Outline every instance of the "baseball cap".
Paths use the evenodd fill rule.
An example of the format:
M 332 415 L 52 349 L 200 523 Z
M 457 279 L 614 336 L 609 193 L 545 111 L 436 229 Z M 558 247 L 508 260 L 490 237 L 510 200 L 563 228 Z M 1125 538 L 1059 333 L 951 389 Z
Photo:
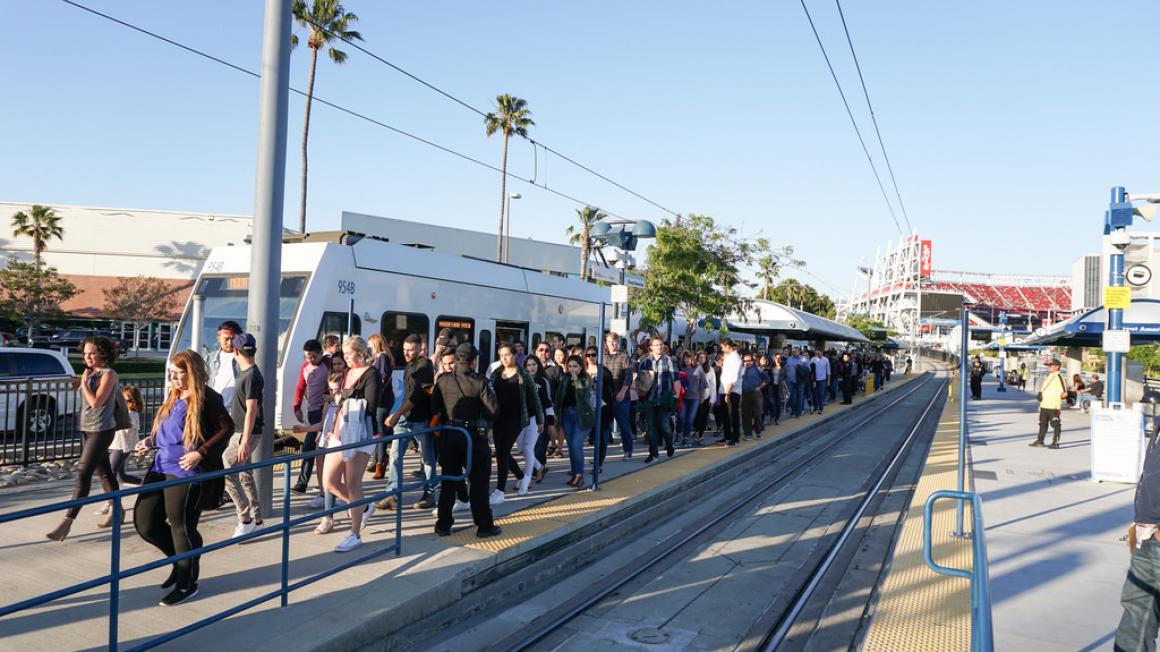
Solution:
M 256 341 L 253 335 L 249 333 L 239 333 L 234 336 L 233 341 L 234 348 L 240 350 L 244 353 L 251 353 L 256 351 Z

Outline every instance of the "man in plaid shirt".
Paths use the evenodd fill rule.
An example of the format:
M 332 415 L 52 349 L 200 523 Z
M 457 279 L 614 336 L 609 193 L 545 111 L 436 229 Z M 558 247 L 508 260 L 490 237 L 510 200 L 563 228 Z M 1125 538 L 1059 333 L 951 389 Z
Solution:
M 650 343 L 650 355 L 641 362 L 639 372 L 654 374 L 654 381 L 646 396 L 641 398 L 641 404 L 645 412 L 649 446 L 649 454 L 644 463 L 649 463 L 659 456 L 659 440 L 663 432 L 667 456 L 672 457 L 675 451 L 670 416 L 675 406 L 675 398 L 679 393 L 680 382 L 671 358 L 664 354 L 664 342 L 658 337 L 653 337 Z

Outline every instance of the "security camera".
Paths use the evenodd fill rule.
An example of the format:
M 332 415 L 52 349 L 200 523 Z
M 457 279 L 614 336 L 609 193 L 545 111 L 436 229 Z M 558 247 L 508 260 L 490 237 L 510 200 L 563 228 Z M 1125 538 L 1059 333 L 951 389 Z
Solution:
M 1131 242 L 1131 238 L 1127 231 L 1120 229 L 1116 229 L 1109 234 L 1109 243 L 1118 249 L 1123 250 L 1127 248 Z

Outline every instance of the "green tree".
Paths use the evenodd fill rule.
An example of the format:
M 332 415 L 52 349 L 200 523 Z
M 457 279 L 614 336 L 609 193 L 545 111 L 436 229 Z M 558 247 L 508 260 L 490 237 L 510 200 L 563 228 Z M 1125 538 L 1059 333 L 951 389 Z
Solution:
M 761 283 L 761 289 L 758 294 L 758 298 L 764 300 L 773 300 L 772 295 L 774 283 L 780 276 L 781 269 L 788 267 L 795 267 L 799 268 L 804 266 L 804 262 L 793 257 L 794 250 L 792 246 L 785 246 L 779 250 L 759 257 L 756 261 L 758 279 Z
M 580 246 L 580 279 L 587 279 L 588 265 L 591 252 L 591 238 L 590 233 L 593 225 L 608 216 L 597 208 L 587 206 L 582 209 L 576 209 L 579 225 L 577 229 L 575 224 L 568 226 L 566 230 L 570 244 Z
M 139 349 L 139 335 L 151 322 L 171 320 L 174 312 L 178 311 L 177 288 L 162 280 L 154 277 L 136 276 L 138 277 L 119 277 L 117 285 L 103 290 L 105 301 L 105 311 L 114 318 L 134 323 L 134 350 Z
M 848 326 L 857 330 L 869 339 L 875 339 L 874 329 L 886 329 L 887 327 L 885 323 L 875 320 L 864 314 L 853 314 L 846 317 L 845 322 Z
M 496 111 L 486 114 L 485 119 L 486 135 L 489 137 L 500 131 L 503 136 L 503 149 L 501 173 L 501 195 L 499 229 L 497 241 L 497 262 L 502 262 L 504 250 L 504 229 L 507 169 L 509 138 L 513 134 L 523 137 L 527 136 L 528 128 L 535 125 L 526 100 L 507 94 L 496 96 Z
M 783 281 L 770 290 L 769 295 L 772 301 L 784 304 L 796 309 L 830 319 L 836 315 L 836 308 L 834 302 L 829 296 L 818 292 L 814 287 L 791 278 Z
M 769 252 L 768 243 L 765 239 L 748 240 L 739 236 L 735 228 L 720 226 L 711 216 L 691 215 L 671 221 L 667 220 L 658 228 L 655 241 L 648 249 L 648 266 L 645 273 L 646 285 L 644 289 L 633 293 L 630 299 L 631 308 L 640 311 L 647 323 L 662 324 L 680 314 L 687 320 L 686 341 L 695 333 L 697 321 L 707 317 L 723 317 L 748 308 L 753 302 L 741 293 L 756 286 L 742 279 L 742 269 L 754 263 L 756 257 Z
M 12 256 L 0 272 L 0 313 L 22 322 L 29 330 L 29 339 L 35 336 L 37 326 L 42 320 L 62 316 L 60 305 L 80 292 L 70 281 L 59 276 L 55 268 L 21 261 Z
M 306 228 L 307 187 L 308 167 L 308 141 L 313 94 L 319 50 L 326 48 L 332 63 L 341 64 L 347 60 L 347 54 L 331 45 L 335 41 L 363 40 L 360 32 L 349 29 L 359 18 L 353 13 L 347 12 L 337 0 L 313 0 L 309 6 L 305 0 L 293 0 L 292 13 L 296 22 L 308 32 L 307 44 L 311 51 L 311 55 L 307 86 L 301 154 L 302 158 L 299 229 L 304 233 Z M 297 47 L 298 35 L 291 35 L 291 47 Z
M 1155 345 L 1139 346 L 1132 346 L 1127 356 L 1128 360 L 1141 363 L 1145 368 L 1145 375 L 1151 376 L 1160 370 L 1160 345 Z
M 29 212 L 19 211 L 12 216 L 12 223 L 13 235 L 17 237 L 28 237 L 32 239 L 34 252 L 35 268 L 39 270 L 42 266 L 42 254 L 47 246 L 47 242 L 53 238 L 63 240 L 63 229 L 60 224 L 61 219 L 51 207 L 40 205 L 33 205 Z

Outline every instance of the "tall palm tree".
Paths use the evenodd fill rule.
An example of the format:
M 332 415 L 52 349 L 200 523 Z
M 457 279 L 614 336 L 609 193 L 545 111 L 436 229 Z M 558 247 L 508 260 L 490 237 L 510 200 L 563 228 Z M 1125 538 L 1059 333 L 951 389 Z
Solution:
M 512 133 L 526 138 L 528 128 L 535 125 L 526 100 L 507 94 L 496 96 L 496 111 L 488 113 L 485 117 L 486 135 L 489 137 L 498 132 L 503 133 L 503 146 L 499 232 L 497 240 L 497 262 L 502 261 L 504 244 L 503 240 L 505 211 L 508 147 L 509 139 Z
M 301 151 L 302 159 L 299 230 L 304 233 L 306 226 L 307 187 L 308 167 L 308 140 L 314 85 L 319 51 L 326 48 L 330 59 L 336 64 L 342 64 L 348 59 L 347 54 L 331 45 L 334 41 L 363 40 L 360 32 L 349 29 L 359 18 L 347 10 L 336 0 L 312 0 L 310 7 L 305 0 L 293 0 L 292 11 L 295 21 L 309 33 L 307 44 L 311 51 L 311 56 L 307 88 Z M 292 48 L 298 44 L 298 35 L 291 35 Z
M 762 283 L 762 289 L 759 297 L 764 300 L 772 300 L 773 281 L 778 277 L 778 272 L 777 267 L 779 262 L 778 259 L 772 256 L 763 256 L 757 260 L 758 270 L 758 276 Z
M 46 249 L 48 241 L 54 238 L 63 240 L 63 229 L 60 224 L 61 219 L 51 207 L 40 205 L 33 205 L 28 213 L 22 211 L 15 213 L 12 217 L 13 235 L 17 237 L 24 236 L 33 239 L 35 266 L 38 274 L 42 267 L 42 253 Z
M 580 246 L 580 271 L 582 281 L 587 278 L 588 265 L 590 254 L 591 242 L 590 231 L 597 222 L 608 216 L 599 209 L 591 206 L 587 206 L 582 209 L 576 209 L 579 222 L 579 229 L 574 225 L 567 226 L 566 233 L 569 237 L 569 243 Z

